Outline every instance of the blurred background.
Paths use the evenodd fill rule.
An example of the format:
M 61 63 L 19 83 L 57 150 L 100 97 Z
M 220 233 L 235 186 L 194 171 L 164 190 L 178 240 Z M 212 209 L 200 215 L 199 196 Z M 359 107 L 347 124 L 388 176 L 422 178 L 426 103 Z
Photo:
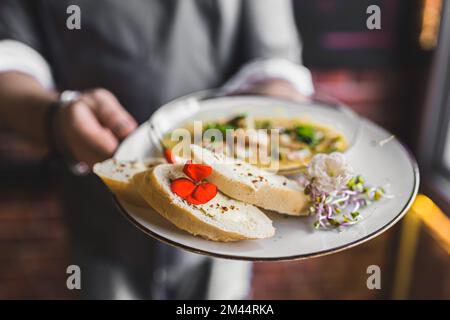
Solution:
M 450 140 L 447 136 L 450 110 L 449 98 L 450 84 L 450 69 L 445 58 L 450 59 L 450 24 L 444 25 L 444 19 L 450 20 L 449 5 L 445 0 L 318 0 L 314 1 L 294 0 L 295 14 L 304 45 L 303 59 L 306 66 L 312 70 L 316 91 L 337 98 L 362 115 L 390 130 L 409 146 L 418 159 L 421 167 L 422 184 L 420 192 L 435 202 L 421 196 L 406 218 L 382 235 L 364 244 L 343 252 L 311 260 L 276 263 L 258 263 L 254 264 L 253 299 L 450 299 L 450 293 L 450 170 Z M 0 299 L 76 298 L 76 293 L 67 290 L 65 269 L 70 263 L 67 253 L 67 236 L 56 191 L 59 182 L 45 158 L 45 153 L 28 144 L 4 129 L 0 128 Z M 365 9 L 372 4 L 380 5 L 382 15 L 382 30 L 367 30 Z M 367 265 L 380 265 L 382 272 L 382 290 L 367 290 Z

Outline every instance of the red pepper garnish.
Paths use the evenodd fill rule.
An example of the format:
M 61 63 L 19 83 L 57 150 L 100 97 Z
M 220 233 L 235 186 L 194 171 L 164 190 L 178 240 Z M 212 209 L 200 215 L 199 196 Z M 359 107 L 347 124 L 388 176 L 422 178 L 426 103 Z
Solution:
M 212 173 L 212 167 L 208 166 L 209 165 L 198 164 L 194 164 L 190 161 L 188 161 L 185 165 L 183 169 L 183 172 L 190 178 L 195 182 L 200 182 Z
M 171 183 L 171 189 L 174 193 L 183 198 L 186 198 L 192 194 L 196 187 L 194 183 L 189 179 L 185 178 L 178 178 Z
M 164 157 L 168 163 L 175 163 L 175 160 L 171 149 L 165 148 L 164 147 L 163 152 Z
M 214 184 L 207 182 L 202 182 L 205 178 L 211 174 L 212 170 L 210 166 L 199 164 L 194 164 L 189 161 L 184 165 L 183 171 L 189 178 L 179 178 L 172 181 L 170 190 L 188 202 L 195 205 L 207 203 L 217 195 L 217 188 Z

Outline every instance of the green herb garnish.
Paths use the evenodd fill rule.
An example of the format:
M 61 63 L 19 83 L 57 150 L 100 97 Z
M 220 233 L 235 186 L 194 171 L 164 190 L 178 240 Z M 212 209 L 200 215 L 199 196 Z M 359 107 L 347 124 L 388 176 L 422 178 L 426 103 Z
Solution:
M 236 116 L 229 120 L 228 120 L 226 124 L 231 126 L 234 128 L 245 128 L 245 119 L 247 118 L 247 114 L 240 114 Z
M 232 125 L 225 123 L 227 124 L 215 123 L 210 123 L 206 125 L 204 130 L 212 129 L 216 129 L 220 131 L 221 133 L 225 135 L 227 129 L 234 129 L 236 128 Z
M 267 120 L 263 120 L 265 121 L 257 121 L 255 125 L 255 128 L 258 129 L 268 129 L 266 130 L 272 129 L 273 126 L 272 125 L 271 121 Z
M 315 146 L 319 144 L 323 139 L 323 135 L 319 134 L 317 130 L 312 126 L 308 125 L 299 125 L 294 128 L 294 130 L 295 138 L 299 141 L 303 142 L 309 145 L 310 146 Z

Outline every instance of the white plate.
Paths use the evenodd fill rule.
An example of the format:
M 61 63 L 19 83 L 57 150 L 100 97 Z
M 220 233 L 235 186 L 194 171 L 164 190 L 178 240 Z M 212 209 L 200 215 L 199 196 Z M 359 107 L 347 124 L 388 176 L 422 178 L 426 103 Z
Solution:
M 308 115 L 311 119 L 330 124 L 340 130 L 353 142 L 351 147 L 346 153 L 347 158 L 356 171 L 364 176 L 367 182 L 374 185 L 389 185 L 389 192 L 395 198 L 380 201 L 360 212 L 364 218 L 361 222 L 340 232 L 315 230 L 312 226 L 314 217 L 290 217 L 274 214 L 270 214 L 277 232 L 273 238 L 261 240 L 251 240 L 229 243 L 214 242 L 193 236 L 177 228 L 153 210 L 140 208 L 117 200 L 118 205 L 126 216 L 139 228 L 156 239 L 183 249 L 207 255 L 232 259 L 262 261 L 301 259 L 322 255 L 343 250 L 364 242 L 380 234 L 396 223 L 407 212 L 417 193 L 419 184 L 419 173 L 417 165 L 411 153 L 395 138 L 388 132 L 366 119 L 358 120 L 351 111 L 328 106 L 318 103 L 301 104 L 264 97 L 241 96 L 199 100 L 195 98 L 179 99 L 160 108 L 147 123 L 143 125 L 122 143 L 116 154 L 116 158 L 125 160 L 148 157 L 156 154 L 157 150 L 152 142 L 153 136 L 149 134 L 150 122 L 161 134 L 172 130 L 190 118 L 207 119 L 230 116 L 239 112 L 256 113 L 261 116 L 269 116 L 280 115 L 289 116 Z M 196 97 L 205 97 L 203 93 Z

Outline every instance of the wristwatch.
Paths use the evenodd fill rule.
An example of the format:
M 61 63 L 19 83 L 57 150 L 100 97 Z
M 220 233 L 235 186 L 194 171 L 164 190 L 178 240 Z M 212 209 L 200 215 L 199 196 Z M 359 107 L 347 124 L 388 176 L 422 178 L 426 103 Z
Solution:
M 87 175 L 90 171 L 89 166 L 84 162 L 76 160 L 75 158 L 61 137 L 56 127 L 55 117 L 59 109 L 64 108 L 79 100 L 81 93 L 77 91 L 71 91 L 67 90 L 60 93 L 58 100 L 51 104 L 45 115 L 45 126 L 47 142 L 50 149 L 50 153 L 58 159 L 63 161 L 74 175 L 81 176 Z

